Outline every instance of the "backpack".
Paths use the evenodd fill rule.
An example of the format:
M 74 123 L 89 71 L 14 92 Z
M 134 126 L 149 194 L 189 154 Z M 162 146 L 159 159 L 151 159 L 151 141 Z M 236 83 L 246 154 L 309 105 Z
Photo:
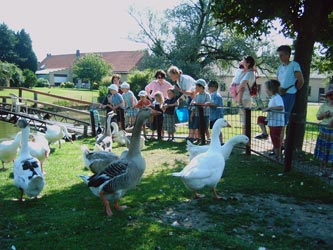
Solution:
M 258 92 L 258 86 L 256 82 L 256 80 L 251 87 L 250 87 L 248 83 L 247 84 L 249 90 L 250 96 L 255 97 L 257 96 Z

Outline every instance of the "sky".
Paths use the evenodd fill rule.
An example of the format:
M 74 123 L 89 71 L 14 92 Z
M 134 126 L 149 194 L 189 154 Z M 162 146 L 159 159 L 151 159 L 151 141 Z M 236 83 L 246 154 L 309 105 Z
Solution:
M 82 53 L 89 52 L 98 52 L 145 49 L 147 45 L 130 41 L 128 38 L 130 34 L 137 34 L 140 30 L 136 22 L 128 13 L 130 6 L 134 6 L 135 9 L 143 10 L 149 8 L 155 11 L 162 11 L 167 8 L 171 8 L 179 4 L 183 0 L 96 0 L 92 1 L 86 0 L 82 1 L 74 0 L 32 0 L 28 1 L 24 0 L 11 0 L 2 2 L 0 9 L 0 23 L 4 23 L 12 30 L 16 32 L 23 29 L 29 34 L 32 40 L 33 49 L 39 61 L 43 60 L 49 52 L 54 55 L 61 54 L 74 54 L 78 48 Z
M 131 6 L 138 10 L 144 10 L 149 8 L 157 12 L 161 12 L 167 8 L 171 8 L 182 2 L 182 0 L 96 0 L 92 1 L 86 0 L 82 1 L 76 0 L 32 0 L 28 1 L 24 0 L 9 0 L 1 4 L 0 13 L 0 23 L 4 23 L 12 30 L 16 32 L 23 29 L 29 34 L 32 40 L 33 49 L 39 61 L 42 61 L 48 53 L 53 55 L 64 54 L 74 54 L 78 48 L 82 53 L 91 52 L 101 52 L 125 50 L 136 50 L 145 49 L 147 45 L 134 42 L 128 39 L 129 35 L 137 34 L 140 29 L 135 21 L 128 13 Z M 284 40 L 281 36 L 276 35 L 279 44 L 289 42 Z

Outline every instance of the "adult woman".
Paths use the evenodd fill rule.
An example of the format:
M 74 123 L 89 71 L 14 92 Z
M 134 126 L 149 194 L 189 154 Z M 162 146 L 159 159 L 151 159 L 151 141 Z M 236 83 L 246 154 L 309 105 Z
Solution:
M 167 90 L 173 87 L 172 86 L 169 82 L 165 80 L 166 74 L 163 70 L 159 69 L 155 74 L 155 80 L 154 80 L 148 84 L 145 88 L 146 93 L 147 92 L 149 100 L 153 100 L 156 92 L 158 92 L 158 91 L 162 93 L 164 98 L 166 98 L 168 97 Z
M 119 95 L 120 94 L 122 94 L 122 91 L 120 87 L 121 83 L 121 76 L 118 74 L 113 74 L 111 78 L 111 84 L 115 84 L 118 88 Z
M 243 67 L 244 65 L 243 72 L 244 74 L 240 81 L 240 84 L 238 90 L 238 105 L 241 107 L 240 112 L 240 121 L 242 125 L 243 129 L 243 134 L 245 134 L 245 113 L 244 108 L 251 108 L 252 101 L 250 93 L 250 89 L 254 83 L 255 81 L 255 61 L 253 57 L 251 56 L 245 56 L 242 62 Z
M 196 82 L 191 76 L 183 74 L 181 70 L 177 67 L 175 66 L 171 66 L 168 70 L 168 74 L 172 80 L 172 81 L 176 82 L 175 89 L 176 90 L 182 95 L 186 96 L 188 105 L 189 106 L 196 93 L 195 90 L 196 86 Z M 197 138 L 197 135 L 193 135 L 194 133 L 193 127 L 193 123 L 190 118 L 189 121 L 188 125 L 189 129 L 189 136 L 186 138 L 188 139 L 192 138 L 196 136 Z M 189 113 L 188 117 L 191 117 L 191 109 L 189 109 Z

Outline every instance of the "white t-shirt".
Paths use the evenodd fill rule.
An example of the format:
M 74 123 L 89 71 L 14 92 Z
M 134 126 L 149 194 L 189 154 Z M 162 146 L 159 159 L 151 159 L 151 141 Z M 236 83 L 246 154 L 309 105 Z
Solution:
M 246 80 L 247 80 L 249 85 L 250 86 L 248 87 L 247 83 L 244 88 L 244 92 L 243 96 L 242 101 L 245 100 L 251 100 L 251 96 L 249 90 L 249 88 L 251 88 L 255 81 L 255 78 L 254 71 L 250 70 L 252 71 L 247 71 L 243 76 L 240 81 L 240 83 L 241 83 Z
M 180 88 L 184 91 L 194 91 L 195 89 L 195 85 L 196 81 L 191 76 L 182 74 L 180 76 L 180 80 L 177 82 Z
M 269 111 L 266 119 L 268 123 L 268 126 L 273 126 L 271 127 L 278 126 L 284 126 L 285 124 L 285 116 L 283 112 L 284 112 L 284 105 L 282 97 L 278 94 L 276 94 L 272 96 L 269 102 L 268 107 L 270 108 L 272 107 L 283 106 L 283 110 L 279 111 Z
M 297 62 L 293 61 L 290 61 L 288 65 L 285 65 L 283 64 L 278 67 L 277 73 L 277 77 L 280 83 L 282 88 L 289 88 L 287 92 L 289 94 L 295 94 L 297 91 L 295 84 L 297 79 L 295 75 L 295 72 L 301 72 L 300 66 Z M 289 86 L 294 86 L 292 87 Z

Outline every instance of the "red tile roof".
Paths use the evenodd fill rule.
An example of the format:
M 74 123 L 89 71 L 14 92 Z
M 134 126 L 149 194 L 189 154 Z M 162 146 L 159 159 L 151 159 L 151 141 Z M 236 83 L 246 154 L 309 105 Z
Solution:
M 101 55 L 104 60 L 108 62 L 112 65 L 112 71 L 120 73 L 124 72 L 124 73 L 128 72 L 137 66 L 140 61 L 143 57 L 146 51 L 116 51 L 114 52 L 99 52 L 93 53 Z M 46 69 L 69 68 L 72 66 L 76 58 L 76 54 L 66 54 L 64 55 L 48 55 L 39 65 L 39 70 Z M 80 53 L 81 57 L 87 54 L 94 54 L 92 53 Z

